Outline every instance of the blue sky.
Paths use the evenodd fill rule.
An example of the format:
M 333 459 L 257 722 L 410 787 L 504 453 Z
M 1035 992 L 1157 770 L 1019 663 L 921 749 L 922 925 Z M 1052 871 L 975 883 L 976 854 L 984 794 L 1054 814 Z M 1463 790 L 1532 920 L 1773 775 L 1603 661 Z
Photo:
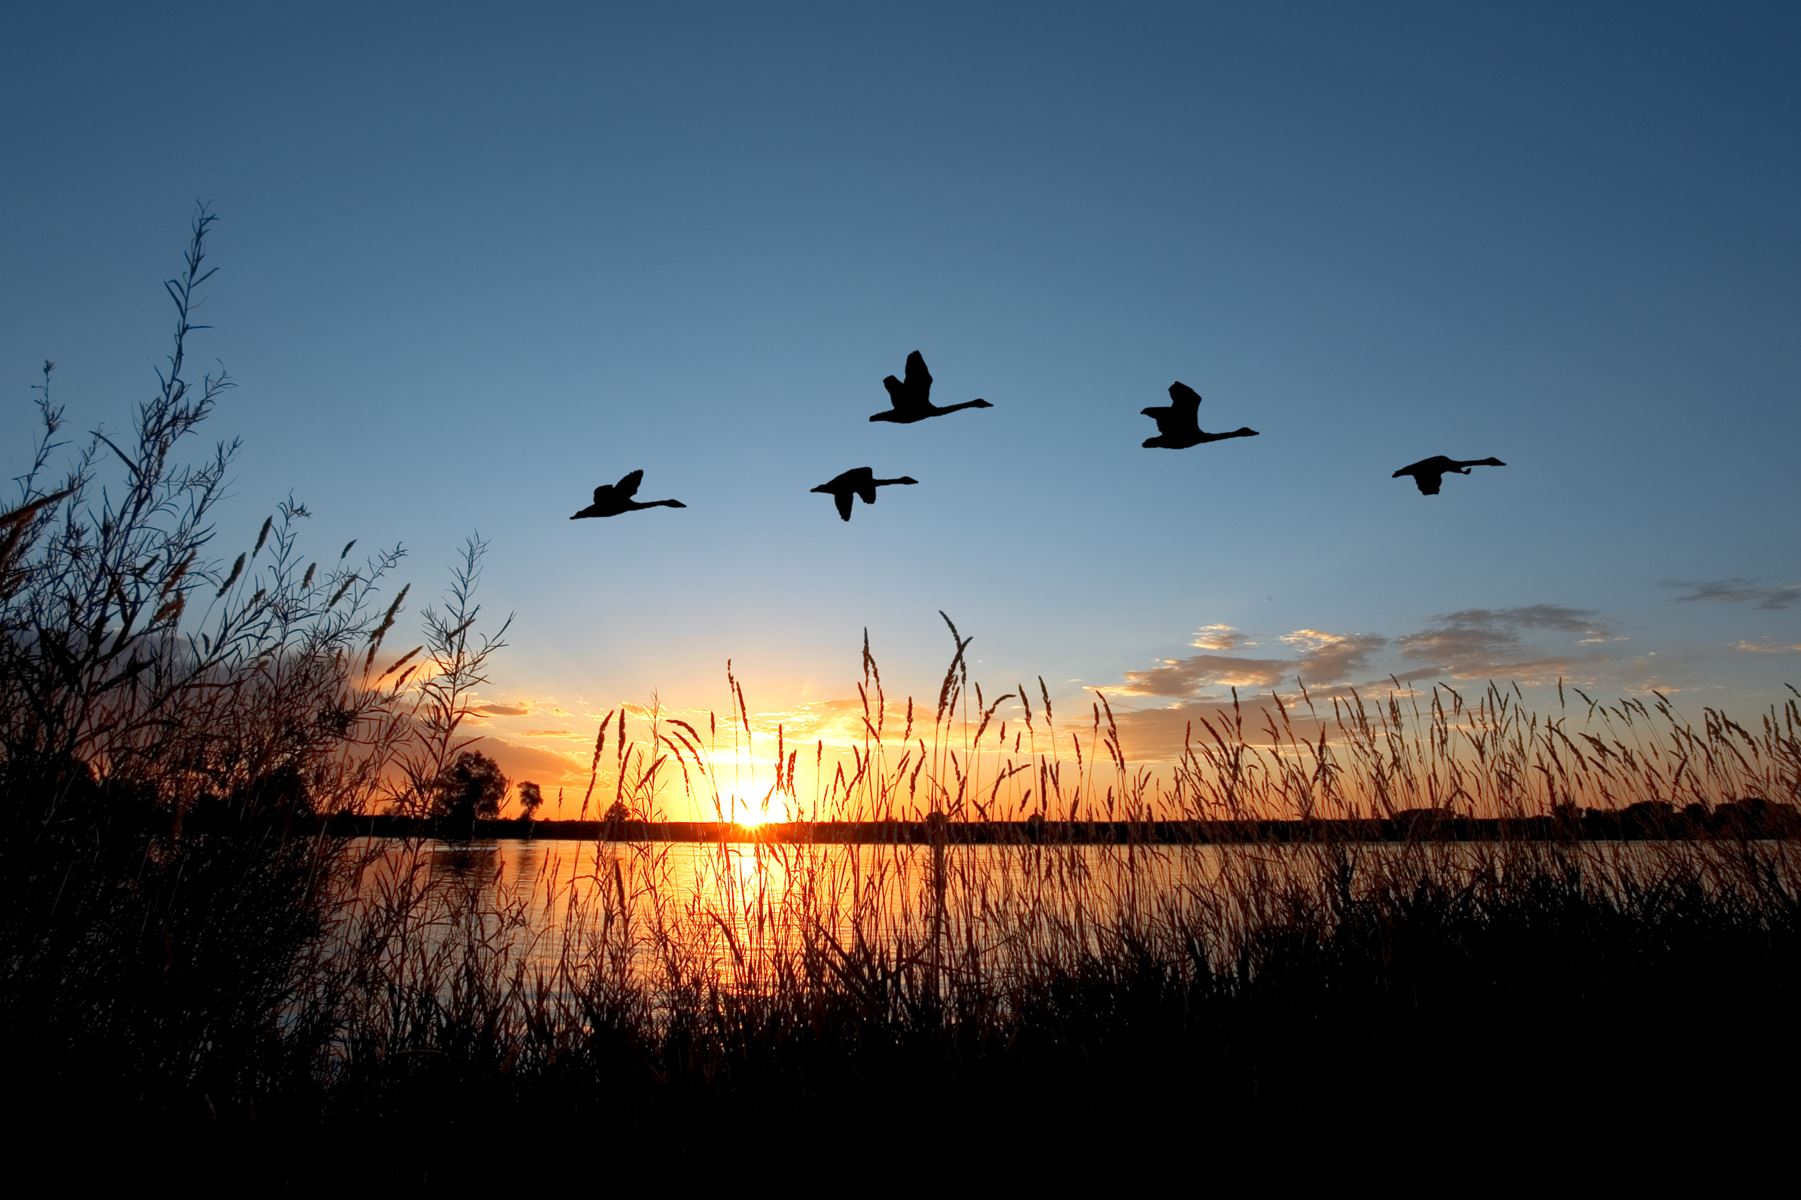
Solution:
M 892 690 L 933 691 L 950 647 L 939 609 L 973 637 L 974 676 L 1001 686 L 1041 673 L 1060 695 L 1098 685 L 1146 714 L 1307 677 L 1321 688 L 1387 679 L 1577 678 L 1604 695 L 1670 687 L 1701 703 L 1756 710 L 1801 675 L 1801 538 L 1793 521 L 1801 346 L 1801 9 L 1788 5 L 1257 5 L 422 5 L 11 5 L 1 19 L 0 364 L 9 380 L 0 437 L 21 468 L 34 372 L 47 356 L 76 427 L 122 428 L 164 350 L 168 277 L 197 198 L 219 212 L 203 348 L 238 380 L 212 431 L 245 439 L 220 540 L 236 544 L 290 491 L 313 508 L 313 545 L 405 543 L 415 598 L 436 591 L 467 532 L 492 540 L 483 600 L 518 615 L 494 700 L 529 711 L 502 731 L 523 747 L 592 737 L 587 716 L 625 701 L 724 707 L 728 656 L 757 706 L 788 713 L 852 692 L 866 626 Z M 913 348 L 926 353 L 941 404 L 983 395 L 996 406 L 907 427 L 867 423 Z M 1202 392 L 1204 428 L 1257 427 L 1263 436 L 1170 453 L 1139 448 L 1173 378 Z M 811 486 L 859 464 L 920 479 L 843 524 Z M 569 523 L 593 486 L 643 467 L 644 494 L 690 507 Z M 1423 498 L 1390 471 L 1434 453 L 1506 459 Z

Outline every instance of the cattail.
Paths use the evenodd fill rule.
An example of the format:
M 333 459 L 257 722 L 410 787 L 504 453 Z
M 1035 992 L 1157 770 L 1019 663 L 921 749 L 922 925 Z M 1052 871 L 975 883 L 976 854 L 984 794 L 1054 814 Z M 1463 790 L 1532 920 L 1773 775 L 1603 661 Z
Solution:
M 190 550 L 188 554 L 173 568 L 165 578 L 159 591 L 159 595 L 167 595 L 178 586 L 196 557 L 196 551 Z
M 301 586 L 303 590 L 311 587 L 318 563 L 314 562 L 309 564 L 308 568 L 304 574 Z
M 420 653 L 425 648 L 419 644 L 404 654 L 386 669 L 379 678 L 384 678 L 405 666 L 408 662 Z
M 340 554 L 340 560 L 342 562 L 356 543 L 356 539 L 351 539 L 344 547 Z
M 371 654 L 394 623 L 398 612 L 410 588 L 410 582 L 402 587 L 395 597 L 378 626 L 370 636 Z
M 227 577 L 220 585 L 215 598 L 223 597 L 242 572 L 247 557 L 244 553 L 240 553 Z
M 171 621 L 178 621 L 181 614 L 185 607 L 185 593 L 180 593 L 163 604 L 153 616 L 151 624 L 154 625 L 167 619 Z
M 273 515 L 269 515 L 263 522 L 251 554 L 253 558 L 261 551 L 272 529 Z
M 585 819 L 597 779 L 599 764 L 604 748 L 608 728 L 613 715 L 610 709 L 599 725 L 591 763 L 590 776 L 580 809 L 580 816 Z

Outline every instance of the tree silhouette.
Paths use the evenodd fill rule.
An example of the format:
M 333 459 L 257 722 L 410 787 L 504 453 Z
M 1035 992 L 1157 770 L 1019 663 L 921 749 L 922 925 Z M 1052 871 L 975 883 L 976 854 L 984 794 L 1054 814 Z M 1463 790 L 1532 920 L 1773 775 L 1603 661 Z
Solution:
M 519 795 L 519 803 L 523 816 L 528 820 L 533 820 L 537 811 L 544 801 L 540 786 L 533 781 L 523 781 L 518 785 Z
M 496 817 L 509 782 L 495 761 L 478 751 L 461 751 L 433 783 L 431 814 L 457 828 L 468 829 L 476 819 Z

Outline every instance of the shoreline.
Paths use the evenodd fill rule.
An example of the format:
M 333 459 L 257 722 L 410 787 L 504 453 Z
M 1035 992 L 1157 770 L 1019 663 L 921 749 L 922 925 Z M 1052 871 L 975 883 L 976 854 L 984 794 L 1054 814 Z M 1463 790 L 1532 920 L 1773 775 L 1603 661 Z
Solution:
M 1794 806 L 1740 801 L 1697 814 L 1639 808 L 1556 817 L 1480 818 L 1454 816 L 1435 810 L 1417 810 L 1386 818 L 1142 821 L 1028 821 L 956 822 L 945 820 L 774 822 L 750 825 L 719 821 L 569 820 L 483 819 L 460 833 L 436 820 L 389 815 L 353 816 L 341 814 L 305 821 L 314 832 L 341 837 L 574 840 L 646 842 L 813 844 L 1032 844 L 1055 845 L 1104 844 L 1297 844 L 1343 842 L 1443 842 L 1703 840 L 1717 838 L 1801 838 L 1801 814 Z

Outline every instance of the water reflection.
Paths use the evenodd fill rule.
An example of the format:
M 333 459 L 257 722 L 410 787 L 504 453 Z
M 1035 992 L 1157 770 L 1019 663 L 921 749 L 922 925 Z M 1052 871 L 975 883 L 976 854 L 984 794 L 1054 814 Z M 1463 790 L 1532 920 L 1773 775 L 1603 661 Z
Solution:
M 1656 856 L 1690 857 L 1703 851 L 1681 843 L 1167 846 L 654 844 L 510 841 L 463 845 L 370 841 L 356 846 L 362 869 L 345 921 L 345 941 L 366 951 L 372 938 L 392 941 L 389 959 L 480 966 L 492 981 L 556 987 L 603 977 L 681 987 L 764 988 L 798 978 L 926 964 L 934 990 L 970 976 L 1023 971 L 1170 935 L 1226 948 L 1246 929 L 1269 921 L 1296 890 L 1346 901 L 1395 872 L 1450 871 L 1466 883 L 1526 865 L 1605 875 L 1625 867 L 1657 869 Z

